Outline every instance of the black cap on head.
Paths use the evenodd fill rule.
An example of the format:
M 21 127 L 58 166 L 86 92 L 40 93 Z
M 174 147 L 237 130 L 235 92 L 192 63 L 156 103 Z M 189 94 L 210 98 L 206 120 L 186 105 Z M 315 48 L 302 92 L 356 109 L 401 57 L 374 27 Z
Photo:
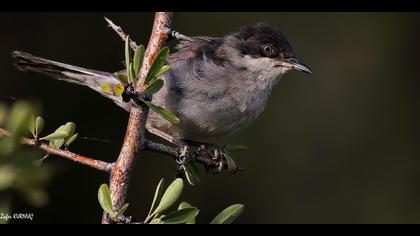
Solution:
M 241 27 L 236 37 L 242 41 L 241 48 L 241 52 L 245 55 L 249 55 L 255 57 L 268 57 L 275 58 L 275 57 L 284 59 L 294 57 L 294 55 L 291 47 L 285 36 L 277 29 L 265 23 L 258 23 L 252 26 L 247 26 Z

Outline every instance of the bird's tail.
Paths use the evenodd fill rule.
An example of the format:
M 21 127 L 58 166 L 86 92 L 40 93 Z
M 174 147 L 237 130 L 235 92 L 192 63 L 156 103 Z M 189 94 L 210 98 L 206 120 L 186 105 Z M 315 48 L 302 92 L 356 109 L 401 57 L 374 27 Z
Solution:
M 113 100 L 118 105 L 126 109 L 127 109 L 127 105 L 122 100 L 120 96 L 116 96 L 110 91 L 104 91 L 104 84 L 111 88 L 119 83 L 119 82 L 112 73 L 105 72 L 82 68 L 34 56 L 28 53 L 17 51 L 12 52 L 12 56 L 15 61 L 15 66 L 22 71 L 31 71 L 41 73 L 54 78 L 57 79 L 89 87 L 104 96 Z

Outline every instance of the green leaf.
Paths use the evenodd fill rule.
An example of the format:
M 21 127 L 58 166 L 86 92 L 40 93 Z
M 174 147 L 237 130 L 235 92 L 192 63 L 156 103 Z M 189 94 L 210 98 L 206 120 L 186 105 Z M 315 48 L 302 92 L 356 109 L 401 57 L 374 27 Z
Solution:
M 130 66 L 130 58 L 131 60 L 130 51 L 130 39 L 129 35 L 127 35 L 125 41 L 125 59 L 126 69 L 128 70 Z
M 44 127 L 45 123 L 44 119 L 42 117 L 38 116 L 37 116 L 35 120 L 34 134 L 36 138 L 37 137 L 38 137 L 40 133 L 41 133 Z
M 187 202 L 181 202 L 179 205 L 178 210 L 179 210 L 192 207 L 192 205 Z
M 98 192 L 98 200 L 101 206 L 104 211 L 111 215 L 114 215 L 115 213 L 113 209 L 110 193 L 109 188 L 107 184 L 102 184 L 99 189 Z
M 50 146 L 54 147 L 58 149 L 60 149 L 63 145 L 65 143 L 65 139 L 52 139 L 54 140 L 50 140 L 49 145 Z
M 184 168 L 185 175 L 187 180 L 191 186 L 195 186 L 199 181 L 200 183 L 200 179 L 198 175 L 198 170 L 197 166 L 192 163 L 189 163 L 185 165 L 185 170 Z
M 31 105 L 25 102 L 19 101 L 14 104 L 12 108 L 6 124 L 6 129 L 12 133 L 13 135 L 17 135 L 18 136 L 24 133 L 28 128 L 30 124 L 31 120 L 31 116 L 32 112 Z
M 189 207 L 189 208 L 180 209 L 170 213 L 164 217 L 161 218 L 162 221 L 166 224 L 182 224 L 187 223 L 193 221 L 195 221 L 196 216 L 198 215 L 199 211 L 198 209 L 193 207 Z
M 129 74 L 129 78 L 128 76 L 129 81 L 134 83 L 136 80 L 136 76 L 133 68 L 133 64 L 131 62 L 129 65 L 129 70 L 128 68 Z
M 177 116 L 168 110 L 162 107 L 156 105 L 148 101 L 142 101 L 153 111 L 159 114 L 164 118 L 169 121 L 175 124 L 178 124 L 180 120 L 179 119 Z
M 115 72 L 114 75 L 120 82 L 124 84 L 124 83 L 128 83 L 128 77 L 126 71 L 125 73 L 119 72 Z
M 133 63 L 134 67 L 134 71 L 136 75 L 138 74 L 143 63 L 144 55 L 145 51 L 145 47 L 142 45 L 141 45 L 137 47 L 134 53 Z
M 42 165 L 45 159 L 49 157 L 50 154 L 46 153 L 48 154 L 45 154 L 42 158 L 38 159 L 33 162 L 34 165 L 39 167 L 40 166 Z
M 36 134 L 35 136 L 35 118 L 33 114 L 32 113 L 29 123 L 29 128 L 28 128 L 31 133 L 35 139 Z
M 68 147 L 77 139 L 78 135 L 78 133 L 75 134 L 68 138 L 65 142 L 65 146 Z
M 156 73 L 155 77 L 157 77 L 163 74 L 172 68 L 168 65 L 163 65 L 165 66 L 162 66 L 160 70 Z
M 225 209 L 221 212 L 212 220 L 210 224 L 230 224 L 237 219 L 237 218 L 243 211 L 244 205 L 240 204 L 237 204 L 230 206 Z
M 159 214 L 166 210 L 174 204 L 178 199 L 182 192 L 183 188 L 183 180 L 180 178 L 178 178 L 172 182 L 166 190 L 162 197 L 162 198 L 159 204 L 152 215 Z
M 179 205 L 178 210 L 179 210 L 187 208 L 191 208 L 192 206 L 187 202 L 181 202 Z M 192 220 L 191 220 L 185 223 L 188 224 L 195 224 L 195 219 L 194 219 Z
M 238 171 L 238 167 L 236 163 L 229 155 L 225 153 L 225 155 L 224 155 L 227 162 L 228 168 L 228 172 L 231 173 L 236 173 Z
M 156 79 L 158 80 L 154 80 L 144 91 L 144 92 L 146 95 L 150 95 L 155 93 L 159 91 L 163 86 L 164 85 L 164 81 L 161 79 Z
M 249 149 L 246 146 L 242 145 L 228 145 L 227 147 L 226 145 L 226 150 L 229 152 L 235 152 Z
M 40 140 L 50 140 L 48 141 L 52 140 L 63 139 L 63 140 L 70 134 L 67 132 L 56 132 L 58 131 L 55 132 L 44 137 L 40 138 Z
M 169 48 L 167 47 L 163 47 L 165 48 L 161 49 L 155 58 L 149 70 L 145 81 L 143 82 L 146 84 L 150 82 L 156 75 L 161 69 L 163 65 L 164 65 L 169 54 Z
M 156 208 L 159 204 L 164 193 L 164 185 L 165 181 L 163 177 L 158 184 L 156 188 L 154 196 L 151 207 L 149 211 L 148 216 L 152 215 L 151 214 Z
M 124 213 L 127 209 L 129 205 L 129 203 L 126 203 L 126 204 L 122 206 L 118 212 L 115 217 L 117 219 L 124 214 Z
M 68 133 L 69 135 L 70 136 L 74 134 L 76 128 L 76 124 L 73 122 L 68 122 L 63 126 L 65 127 L 58 127 L 60 128 L 56 131 L 63 131 Z

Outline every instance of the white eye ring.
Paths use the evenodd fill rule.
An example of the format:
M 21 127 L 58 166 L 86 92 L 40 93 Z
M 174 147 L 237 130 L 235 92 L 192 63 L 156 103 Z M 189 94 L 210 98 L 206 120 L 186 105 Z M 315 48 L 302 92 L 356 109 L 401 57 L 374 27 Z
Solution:
M 273 51 L 272 47 L 268 45 L 264 45 L 262 49 L 263 49 L 263 52 L 267 55 L 271 55 Z

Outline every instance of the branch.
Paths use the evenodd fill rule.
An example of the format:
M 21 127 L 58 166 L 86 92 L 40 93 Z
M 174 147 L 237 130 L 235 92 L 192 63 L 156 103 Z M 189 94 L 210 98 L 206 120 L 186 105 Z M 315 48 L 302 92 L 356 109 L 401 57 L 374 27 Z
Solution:
M 39 143 L 34 139 L 22 138 L 22 144 L 38 147 L 39 148 L 50 154 L 60 156 L 87 166 L 89 166 L 98 170 L 109 172 L 112 168 L 112 163 L 110 163 L 98 160 L 77 154 L 69 151 L 56 148 L 48 145 L 44 143 Z M 0 137 L 11 136 L 12 136 L 12 134 L 6 130 L 0 128 Z
M 120 26 L 115 25 L 112 21 L 105 17 L 104 17 L 107 22 L 109 27 L 113 29 L 122 39 L 124 41 L 125 41 L 127 36 L 124 32 Z M 130 46 L 134 51 L 138 46 L 135 41 L 131 40 L 130 41 Z
M 149 110 L 147 106 L 142 106 L 132 102 L 129 119 L 123 144 L 118 158 L 111 171 L 110 184 L 110 192 L 113 206 L 115 209 L 119 209 L 125 204 L 129 184 L 130 176 L 133 170 L 136 158 L 142 151 L 145 139 L 144 136 L 146 122 Z M 155 15 L 154 23 L 151 36 L 144 56 L 143 64 L 138 77 L 138 81 L 134 92 L 141 92 L 142 84 L 146 77 L 152 63 L 168 36 L 172 18 L 172 13 L 166 12 L 157 12 Z M 102 223 L 110 224 L 114 222 L 104 212 L 102 219 Z M 121 36 L 125 35 L 121 29 L 119 30 L 112 22 L 108 21 L 113 29 Z

